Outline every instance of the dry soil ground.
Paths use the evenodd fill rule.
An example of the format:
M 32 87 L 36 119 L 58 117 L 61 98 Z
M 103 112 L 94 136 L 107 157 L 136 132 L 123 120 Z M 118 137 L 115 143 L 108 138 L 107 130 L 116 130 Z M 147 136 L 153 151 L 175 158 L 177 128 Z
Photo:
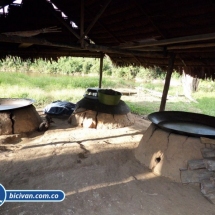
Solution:
M 24 137 L 18 137 L 9 144 L 1 145 L 0 158 L 0 183 L 8 190 L 50 190 L 55 189 L 64 191 L 66 195 L 64 201 L 58 203 L 48 202 L 35 203 L 17 202 L 12 203 L 6 202 L 0 207 L 0 214 L 5 215 L 37 215 L 61 215 L 71 215 L 69 214 L 81 215 L 189 215 L 193 214 L 198 215 L 215 215 L 215 205 L 212 204 L 201 195 L 199 187 L 191 185 L 184 185 L 172 181 L 167 178 L 156 176 L 143 166 L 134 158 L 133 151 L 140 141 L 150 123 L 136 115 L 136 123 L 132 126 L 118 129 L 108 130 L 103 130 L 76 128 L 71 128 L 67 121 L 67 117 L 54 118 L 55 122 L 46 133 L 35 132 Z

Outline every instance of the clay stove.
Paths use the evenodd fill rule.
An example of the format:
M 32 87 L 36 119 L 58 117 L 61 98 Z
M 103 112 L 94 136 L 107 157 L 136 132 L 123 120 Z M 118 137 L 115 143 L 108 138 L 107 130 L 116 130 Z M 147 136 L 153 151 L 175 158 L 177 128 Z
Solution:
M 84 98 L 77 102 L 75 111 L 73 113 L 70 117 L 69 120 L 72 126 L 81 126 L 85 128 L 106 129 L 112 129 L 125 127 L 134 124 L 134 118 L 130 112 L 129 108 L 124 101 L 120 100 L 118 104 L 116 105 L 107 105 L 100 102 L 99 101 L 95 93 L 94 92 L 94 96 L 89 95 L 85 95 Z
M 211 202 L 215 205 L 215 117 L 199 114 L 184 112 L 175 112 L 158 112 L 148 116 L 152 123 L 148 128 L 135 151 L 135 157 L 143 164 L 151 169 L 155 174 L 164 176 L 181 183 L 186 184 L 192 183 L 196 184 L 200 184 L 202 194 Z
M 41 122 L 41 119 L 34 106 L 33 105 L 34 100 L 28 99 L 0 98 L 0 135 L 5 135 L 18 134 L 30 132 L 36 130 Z

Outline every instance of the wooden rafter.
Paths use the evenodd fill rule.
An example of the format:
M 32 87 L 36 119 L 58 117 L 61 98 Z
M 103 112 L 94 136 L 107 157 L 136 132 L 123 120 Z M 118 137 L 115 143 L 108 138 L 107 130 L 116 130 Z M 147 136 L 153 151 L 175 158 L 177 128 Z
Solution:
M 0 40 L 1 42 L 14 43 L 19 43 L 23 44 L 24 43 L 46 46 L 67 48 L 74 49 L 80 49 L 80 46 L 76 44 L 67 44 L 57 43 L 53 43 L 41 38 L 32 37 L 28 37 L 12 36 L 8 36 L 1 34 L 0 35 Z
M 134 1 L 136 5 L 137 5 L 139 10 L 145 15 L 154 28 L 163 38 L 167 38 L 166 37 L 164 34 L 151 18 L 149 16 L 139 3 L 135 0 Z
M 39 45 L 46 46 L 59 47 L 63 48 L 76 49 L 80 50 L 81 48 L 79 45 L 75 44 L 71 44 L 55 43 L 47 41 L 48 40 L 32 37 L 25 37 L 13 36 L 7 37 L 6 35 L 0 34 L 0 40 L 1 42 L 16 43 L 26 43 Z M 140 52 L 128 50 L 124 50 L 117 48 L 113 48 L 104 46 L 100 46 L 93 44 L 85 44 L 85 47 L 84 47 L 86 50 L 95 51 L 106 53 L 117 53 L 122 55 L 137 56 L 143 57 L 150 56 L 154 56 L 152 57 L 159 56 L 163 56 L 163 54 L 162 53 L 154 52 Z
M 56 26 L 52 26 L 50 27 L 49 27 L 41 29 L 33 30 L 25 31 L 21 31 L 7 32 L 0 33 L 8 36 L 14 36 L 29 37 L 35 36 L 40 34 L 51 33 L 61 32 L 61 29 Z
M 77 38 L 80 40 L 80 35 L 77 34 L 70 25 L 66 22 L 65 21 L 62 17 L 58 16 L 54 10 L 54 9 L 51 5 L 51 3 L 49 3 L 46 1 L 47 8 L 46 6 L 46 8 L 54 15 L 57 20 L 61 22 L 61 24 L 63 24 L 69 31 L 70 32 Z
M 174 50 L 189 49 L 202 48 L 211 47 L 215 47 L 215 43 L 205 43 L 201 44 L 195 44 L 185 45 L 171 46 L 167 47 L 167 50 Z
M 85 36 L 90 32 L 90 31 L 95 24 L 104 12 L 105 10 L 108 6 L 112 0 L 108 0 L 104 6 L 102 8 L 100 12 L 96 15 L 94 19 L 88 27 L 84 33 L 85 34 L 81 37 L 81 41 L 84 37 Z
M 107 29 L 107 28 L 104 24 L 99 21 L 96 22 L 111 36 L 118 42 L 120 43 L 121 42 L 119 38 L 117 38 L 112 32 L 111 33 L 109 29 Z
M 106 26 L 104 26 L 104 24 L 100 21 L 98 19 L 97 23 L 110 35 L 119 43 L 121 42 L 120 39 L 117 38 L 113 33 L 108 30 Z M 137 57 L 133 55 L 133 58 L 137 61 L 140 66 L 141 64 L 141 63 Z M 160 47 L 159 50 L 158 49 L 157 47 L 156 51 L 159 51 L 160 50 Z M 147 51 L 149 51 L 148 49 Z
M 93 44 L 86 44 L 85 47 L 85 49 L 95 51 L 100 51 L 106 53 L 116 53 L 124 55 L 128 55 L 133 56 L 133 55 L 143 57 L 147 56 L 151 56 L 155 57 L 156 56 L 163 56 L 163 53 L 157 52 L 146 52 L 134 51 L 128 50 L 117 48 L 109 47 L 105 46 L 101 46 Z
M 132 45 L 128 46 L 123 46 L 122 48 L 134 49 L 138 48 L 154 46 L 167 45 L 181 43 L 193 42 L 200 41 L 204 41 L 211 40 L 215 39 L 215 33 L 208 33 L 210 34 L 205 34 L 189 36 L 176 38 L 161 40 L 157 41 L 145 42 Z

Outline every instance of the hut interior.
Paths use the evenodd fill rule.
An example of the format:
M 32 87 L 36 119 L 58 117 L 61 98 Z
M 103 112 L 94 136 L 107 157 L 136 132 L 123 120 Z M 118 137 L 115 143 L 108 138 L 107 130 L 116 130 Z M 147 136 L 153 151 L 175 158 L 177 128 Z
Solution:
M 105 54 L 109 56 L 114 64 L 120 66 L 134 65 L 147 67 L 158 66 L 167 70 L 166 83 L 164 87 L 163 102 L 160 109 L 163 110 L 165 106 L 165 100 L 168 89 L 168 84 L 173 69 L 181 73 L 183 71 L 187 74 L 197 78 L 215 78 L 215 3 L 211 0 L 189 0 L 175 1 L 165 0 L 161 1 L 137 0 L 108 0 L 102 1 L 94 0 L 82 1 L 72 0 L 21 0 L 17 1 L 9 0 L 0 0 L 0 58 L 4 58 L 7 55 L 15 55 L 24 58 L 37 58 L 39 57 L 56 59 L 61 56 L 69 56 L 102 58 Z

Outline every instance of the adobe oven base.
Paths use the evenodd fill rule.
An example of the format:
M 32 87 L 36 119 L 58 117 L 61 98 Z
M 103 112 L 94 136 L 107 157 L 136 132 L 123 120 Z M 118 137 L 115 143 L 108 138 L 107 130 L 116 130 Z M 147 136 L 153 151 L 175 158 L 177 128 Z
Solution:
M 120 128 L 132 125 L 134 124 L 134 117 L 130 112 L 126 114 L 115 114 L 101 113 L 96 111 L 80 108 L 75 111 L 75 114 L 72 114 L 69 118 L 68 122 L 74 127 L 75 126 L 80 126 L 86 128 L 105 129 L 111 129 Z

